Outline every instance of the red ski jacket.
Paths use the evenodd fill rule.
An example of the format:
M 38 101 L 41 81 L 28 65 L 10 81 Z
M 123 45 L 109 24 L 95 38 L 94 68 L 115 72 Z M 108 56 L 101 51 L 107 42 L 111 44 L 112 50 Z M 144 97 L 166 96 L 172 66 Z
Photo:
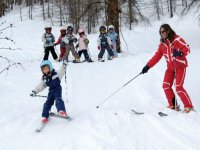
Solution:
M 147 64 L 150 68 L 154 66 L 162 57 L 163 56 L 164 56 L 167 63 L 167 67 L 170 69 L 174 70 L 174 68 L 176 69 L 184 67 L 187 67 L 188 65 L 186 57 L 190 52 L 190 50 L 189 45 L 185 43 L 185 42 L 182 38 L 177 35 L 173 38 L 175 39 L 171 42 L 167 39 L 166 41 L 160 43 L 159 47 L 157 51 L 153 57 L 151 58 Z M 177 58 L 173 57 L 173 53 L 175 49 L 178 51 L 184 52 L 182 57 L 179 56 L 175 57 Z

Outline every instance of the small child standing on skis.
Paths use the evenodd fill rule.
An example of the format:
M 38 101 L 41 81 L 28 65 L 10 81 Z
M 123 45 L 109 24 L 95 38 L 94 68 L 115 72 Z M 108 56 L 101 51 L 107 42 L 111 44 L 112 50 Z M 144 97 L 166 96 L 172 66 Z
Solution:
M 56 107 L 59 114 L 60 115 L 64 117 L 66 117 L 68 116 L 66 112 L 64 101 L 62 99 L 62 93 L 61 80 L 65 73 L 65 68 L 67 64 L 64 62 L 59 71 L 56 71 L 54 70 L 51 62 L 47 60 L 46 60 L 42 62 L 40 66 L 41 68 L 42 74 L 43 72 L 42 80 L 35 88 L 30 95 L 30 96 L 34 97 L 38 96 L 35 94 L 37 94 L 43 90 L 47 87 L 49 87 L 49 91 L 47 99 L 43 107 L 42 118 L 41 122 L 42 124 L 46 124 L 48 121 L 49 117 L 49 113 L 54 103 L 55 100 L 56 104 Z
M 79 59 L 81 56 L 83 52 L 86 61 L 89 62 L 93 62 L 90 57 L 88 53 L 88 47 L 89 41 L 85 32 L 85 29 L 84 28 L 80 28 L 78 31 L 79 35 L 80 36 L 78 40 L 78 45 L 77 43 L 76 48 L 79 48 L 78 55 L 79 53 Z
M 49 54 L 50 51 L 52 55 L 54 60 L 58 60 L 58 57 L 55 51 L 54 46 L 55 38 L 53 34 L 51 33 L 52 29 L 52 27 L 50 26 L 45 26 L 45 31 L 47 31 L 43 34 L 42 38 L 42 42 L 44 43 L 43 47 L 44 45 L 44 51 L 45 49 L 44 54 L 45 52 L 43 60 L 48 60 Z
M 64 54 L 65 56 L 66 48 L 66 44 L 70 43 L 69 42 L 66 37 L 66 33 L 67 29 L 63 26 L 60 28 L 60 34 L 61 32 L 60 38 L 59 36 L 57 43 L 56 41 L 55 46 L 60 44 L 60 52 L 59 61 L 63 60 Z
M 71 51 L 73 56 L 74 56 L 75 60 L 72 61 L 75 63 L 79 63 L 80 61 L 79 57 L 76 51 L 75 50 L 74 42 L 75 43 L 77 42 L 77 38 L 73 35 L 73 28 L 72 26 L 68 26 L 67 28 L 67 32 L 66 37 L 68 41 L 68 43 L 66 45 L 66 51 L 64 56 L 64 60 L 68 61 L 69 52 Z
M 98 61 L 102 61 L 102 58 L 105 52 L 106 49 L 110 57 L 110 60 L 112 60 L 114 56 L 112 49 L 113 49 L 113 46 L 110 38 L 106 32 L 106 28 L 105 26 L 101 26 L 99 30 L 100 32 L 100 33 L 99 37 L 97 41 L 98 45 L 98 50 L 99 48 L 100 52 L 98 56 Z

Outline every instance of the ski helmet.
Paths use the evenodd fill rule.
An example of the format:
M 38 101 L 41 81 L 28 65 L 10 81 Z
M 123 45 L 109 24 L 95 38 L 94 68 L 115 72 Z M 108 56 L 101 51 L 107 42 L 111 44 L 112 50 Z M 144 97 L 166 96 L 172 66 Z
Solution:
M 114 26 L 113 25 L 109 25 L 108 28 L 109 29 L 113 29 L 114 31 Z
M 41 70 L 44 66 L 48 66 L 50 70 L 51 73 L 53 71 L 53 67 L 52 63 L 48 60 L 46 60 L 42 61 L 42 63 L 40 64 Z
M 45 25 L 44 29 L 46 29 L 44 30 L 50 29 L 51 31 L 52 27 L 50 24 L 46 24 L 48 25 Z
M 67 32 L 68 31 L 74 32 L 72 31 L 74 30 L 72 26 L 68 26 L 67 28 Z
M 61 26 L 60 29 L 60 31 L 66 31 L 68 29 L 64 26 Z
M 85 33 L 85 29 L 82 27 L 80 27 L 78 31 L 79 35 L 81 33 Z
M 106 28 L 103 24 L 99 29 L 99 31 L 106 31 Z

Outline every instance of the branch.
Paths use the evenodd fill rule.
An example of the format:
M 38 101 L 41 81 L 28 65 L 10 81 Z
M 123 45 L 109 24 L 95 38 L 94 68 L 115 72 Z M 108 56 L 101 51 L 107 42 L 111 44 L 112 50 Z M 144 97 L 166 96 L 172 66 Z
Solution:
M 19 63 L 16 63 L 6 57 L 0 56 L 0 58 L 5 59 L 7 61 L 8 65 L 8 66 L 4 68 L 4 69 L 0 71 L 0 74 L 7 70 L 8 71 L 11 67 L 15 66 L 15 67 L 19 66 L 24 70 L 25 70 L 22 64 L 18 62 Z
M 14 40 L 11 39 L 7 37 L 3 37 L 5 38 L 0 38 L 1 41 L 1 39 L 10 41 L 15 44 Z

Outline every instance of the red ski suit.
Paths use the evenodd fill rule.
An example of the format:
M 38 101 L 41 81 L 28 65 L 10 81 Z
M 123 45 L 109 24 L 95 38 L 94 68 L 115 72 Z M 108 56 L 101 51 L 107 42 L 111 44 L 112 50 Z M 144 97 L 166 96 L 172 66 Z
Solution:
M 66 51 L 66 45 L 63 43 L 62 38 L 65 36 L 60 35 L 60 38 L 59 36 L 57 43 L 56 41 L 56 45 L 59 45 L 60 43 L 60 59 L 62 59 L 63 58 Z
M 175 95 L 172 88 L 174 78 L 176 82 L 175 85 L 177 94 L 178 94 L 182 101 L 184 105 L 184 107 L 193 108 L 192 103 L 189 96 L 183 86 L 186 72 L 186 67 L 188 66 L 186 56 L 190 53 L 190 49 L 189 47 L 182 38 L 176 35 L 172 41 L 171 43 L 168 39 L 165 41 L 160 43 L 159 47 L 157 51 L 153 57 L 151 58 L 147 64 L 150 68 L 154 66 L 162 57 L 163 56 L 165 57 L 167 64 L 167 69 L 165 73 L 163 84 L 163 89 L 168 100 L 169 106 L 173 106 L 173 104 L 172 100 L 175 96 Z M 179 56 L 175 57 L 177 58 L 173 57 L 173 51 L 176 49 L 178 51 L 184 52 L 182 57 Z

